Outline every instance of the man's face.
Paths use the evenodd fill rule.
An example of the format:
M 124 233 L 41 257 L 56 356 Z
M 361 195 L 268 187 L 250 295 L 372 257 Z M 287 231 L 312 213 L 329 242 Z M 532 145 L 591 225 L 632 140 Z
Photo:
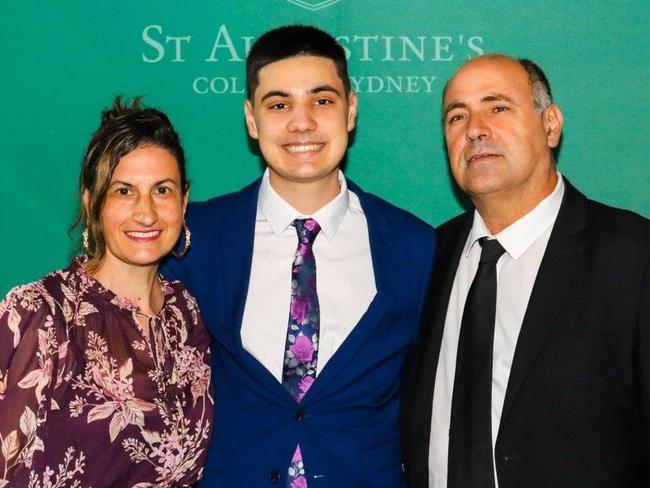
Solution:
M 552 191 L 554 184 L 554 167 L 551 149 L 558 145 L 562 124 L 562 116 L 558 108 L 552 104 L 541 116 L 535 110 L 533 95 L 527 74 L 519 62 L 506 58 L 486 58 L 473 60 L 461 68 L 450 81 L 443 102 L 444 128 L 450 166 L 458 185 L 473 198 L 492 196 L 502 197 L 514 206 L 527 199 L 539 199 Z
M 342 81 L 338 75 L 333 61 L 327 58 L 312 56 L 297 56 L 268 64 L 258 72 L 259 84 L 255 91 L 253 101 L 245 101 L 245 112 L 248 131 L 251 138 L 258 139 L 261 152 L 268 165 L 272 184 L 295 183 L 309 183 L 325 179 L 336 179 L 339 166 L 347 148 L 349 131 L 354 129 L 357 105 L 356 96 L 352 91 L 347 97 Z

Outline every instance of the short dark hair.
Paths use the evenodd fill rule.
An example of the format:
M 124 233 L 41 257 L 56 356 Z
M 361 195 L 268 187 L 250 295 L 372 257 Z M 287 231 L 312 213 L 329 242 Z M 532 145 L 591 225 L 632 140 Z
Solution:
M 158 109 L 142 107 L 140 103 L 141 97 L 136 97 L 130 103 L 123 103 L 121 97 L 117 95 L 110 109 L 102 111 L 100 125 L 93 135 L 84 155 L 79 179 L 80 207 L 79 215 L 72 228 L 82 225 L 88 230 L 88 252 L 90 256 L 89 269 L 93 270 L 106 253 L 106 245 L 101 229 L 101 213 L 113 173 L 122 158 L 137 148 L 144 146 L 157 146 L 171 153 L 177 162 L 181 180 L 181 190 L 185 195 L 190 187 L 186 177 L 185 156 L 179 137 L 168 117 Z M 84 206 L 83 198 L 84 190 L 89 192 L 88 208 Z
M 265 66 L 277 61 L 302 55 L 328 58 L 334 62 L 337 72 L 343 83 L 346 95 L 350 92 L 351 85 L 348 73 L 346 56 L 344 50 L 331 35 L 313 26 L 301 25 L 289 25 L 270 30 L 258 38 L 251 48 L 246 61 L 246 74 L 247 96 L 249 100 L 253 100 L 255 91 L 259 84 L 259 71 Z

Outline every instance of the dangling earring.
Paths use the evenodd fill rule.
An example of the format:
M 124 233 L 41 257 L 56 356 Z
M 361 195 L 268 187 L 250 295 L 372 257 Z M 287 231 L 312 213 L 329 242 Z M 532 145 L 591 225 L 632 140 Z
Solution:
M 86 227 L 83 232 L 82 235 L 83 242 L 83 246 L 87 254 L 88 253 L 89 255 L 89 231 L 87 227 Z
M 172 251 L 172 253 L 175 257 L 179 259 L 184 257 L 191 245 L 191 232 L 188 227 L 185 221 L 183 221 L 184 237 L 184 247 L 180 252 Z

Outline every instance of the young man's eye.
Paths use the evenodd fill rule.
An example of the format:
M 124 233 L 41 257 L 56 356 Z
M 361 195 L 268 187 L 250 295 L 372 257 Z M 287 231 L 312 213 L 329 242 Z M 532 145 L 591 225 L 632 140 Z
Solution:
M 448 116 L 447 123 L 450 124 L 457 122 L 463 119 L 464 118 L 464 114 L 456 114 Z
M 160 186 L 162 187 L 158 187 L 156 191 L 159 195 L 166 195 L 172 192 L 170 188 L 165 186 Z
M 268 107 L 272 110 L 282 110 L 286 108 L 287 108 L 287 104 L 283 102 L 278 102 L 273 104 Z
M 327 98 L 320 98 L 315 101 L 316 106 L 317 105 L 328 105 L 333 103 L 333 101 Z

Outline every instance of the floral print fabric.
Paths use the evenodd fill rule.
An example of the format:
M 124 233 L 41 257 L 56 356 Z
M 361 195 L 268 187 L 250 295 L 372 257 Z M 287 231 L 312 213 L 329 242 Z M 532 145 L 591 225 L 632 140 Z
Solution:
M 316 284 L 316 263 L 312 248 L 314 241 L 320 230 L 319 224 L 314 219 L 296 219 L 293 224 L 298 234 L 298 245 L 292 267 L 292 276 L 290 308 L 283 369 L 283 385 L 299 403 L 313 383 L 316 376 L 320 319 L 320 312 Z M 307 488 L 307 481 L 299 444 L 295 451 L 288 470 L 287 488 Z
M 66 269 L 52 273 L 32 284 L 15 288 L 0 305 L 0 487 L 41 488 L 95 488 L 110 487 L 141 488 L 190 486 L 199 478 L 212 427 L 213 401 L 210 390 L 209 337 L 201 322 L 195 301 L 181 285 L 159 279 L 165 296 L 161 312 L 149 320 L 149 337 L 145 336 L 136 319 L 138 307 L 104 288 L 82 268 L 84 260 L 78 258 Z
M 296 228 L 298 236 L 298 245 L 292 267 L 292 278 L 290 307 L 287 338 L 285 348 L 282 383 L 292 396 L 299 402 L 306 393 L 316 377 L 318 342 L 320 316 L 319 303 L 316 288 L 316 265 L 312 247 L 314 241 L 320 230 L 319 224 L 314 219 L 296 219 L 293 224 Z

